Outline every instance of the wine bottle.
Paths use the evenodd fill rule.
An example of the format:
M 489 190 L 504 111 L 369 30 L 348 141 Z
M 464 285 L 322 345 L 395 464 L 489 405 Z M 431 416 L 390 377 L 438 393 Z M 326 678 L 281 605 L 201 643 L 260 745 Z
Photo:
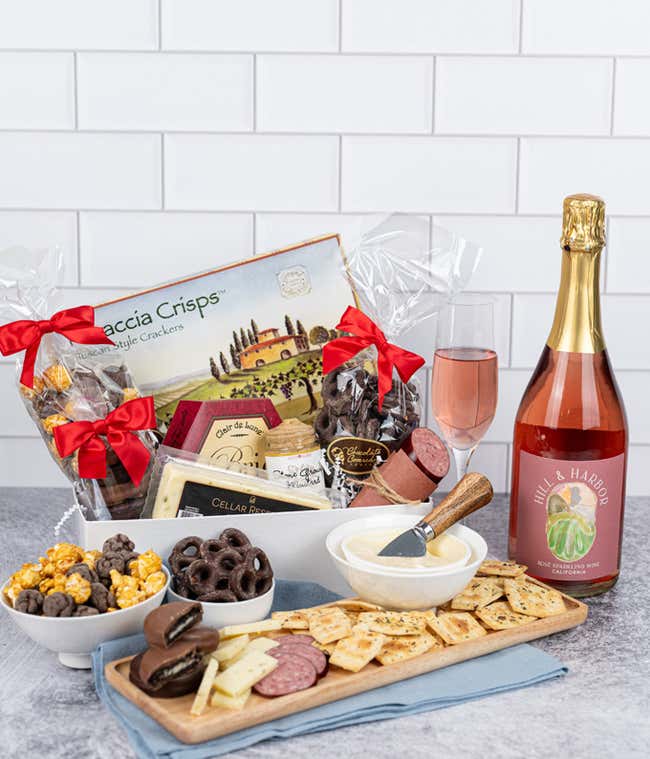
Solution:
M 601 593 L 612 587 L 618 579 L 623 521 L 628 432 L 625 410 L 603 340 L 599 295 L 600 254 L 605 243 L 605 203 L 598 197 L 582 194 L 566 197 L 563 204 L 562 255 L 561 279 L 551 333 L 521 401 L 514 426 L 509 537 L 510 557 L 529 566 L 529 574 L 577 598 Z

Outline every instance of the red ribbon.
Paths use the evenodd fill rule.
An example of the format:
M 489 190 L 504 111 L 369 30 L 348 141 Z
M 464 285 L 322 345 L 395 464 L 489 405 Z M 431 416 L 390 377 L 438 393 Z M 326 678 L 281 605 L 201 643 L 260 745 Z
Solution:
M 78 463 L 79 474 L 82 478 L 106 479 L 107 470 L 105 437 L 126 469 L 134 484 L 138 486 L 145 474 L 152 454 L 134 432 L 155 428 L 156 420 L 152 396 L 127 401 L 111 412 L 103 419 L 92 422 L 88 421 L 72 422 L 55 427 L 53 431 L 57 449 L 61 457 L 66 457 L 79 450 Z
M 399 376 L 404 383 L 408 382 L 415 371 L 425 364 L 424 358 L 388 342 L 384 334 L 375 323 L 357 308 L 348 306 L 336 328 L 352 335 L 334 339 L 323 346 L 323 374 L 326 374 L 344 363 L 369 346 L 375 345 L 378 355 L 378 383 L 379 409 L 381 409 L 385 394 L 389 392 L 392 386 L 393 369 L 397 370 Z
M 106 335 L 103 328 L 94 325 L 94 308 L 86 305 L 63 310 L 56 313 L 48 320 L 19 320 L 0 327 L 0 351 L 5 357 L 25 350 L 23 366 L 20 380 L 23 385 L 33 388 L 35 362 L 42 337 L 49 333 L 57 333 L 76 343 L 85 344 L 114 344 Z

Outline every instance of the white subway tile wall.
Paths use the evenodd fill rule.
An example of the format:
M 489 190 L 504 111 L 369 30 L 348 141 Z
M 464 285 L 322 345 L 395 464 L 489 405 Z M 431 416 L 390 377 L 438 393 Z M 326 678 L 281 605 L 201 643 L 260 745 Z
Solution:
M 488 473 L 499 491 L 507 490 L 513 417 L 549 330 L 559 273 L 559 225 L 562 197 L 575 191 L 600 193 L 609 204 L 608 246 L 602 273 L 604 328 L 630 420 L 629 493 L 650 494 L 645 472 L 650 465 L 650 348 L 643 332 L 650 319 L 650 106 L 646 91 L 650 68 L 650 4 L 645 0 L 373 0 L 243 0 L 225 4 L 210 0 L 0 0 L 0 248 L 59 246 L 64 262 L 61 303 L 100 302 L 139 288 L 333 231 L 352 242 L 372 215 L 395 211 L 422 215 L 482 245 L 485 252 L 469 289 L 494 296 L 500 369 L 499 408 L 493 424 L 474 458 L 474 467 Z M 0 485 L 64 484 L 17 398 L 12 361 L 0 359 Z M 404 336 L 405 345 L 426 356 L 421 382 L 428 387 L 436 324 L 424 322 Z

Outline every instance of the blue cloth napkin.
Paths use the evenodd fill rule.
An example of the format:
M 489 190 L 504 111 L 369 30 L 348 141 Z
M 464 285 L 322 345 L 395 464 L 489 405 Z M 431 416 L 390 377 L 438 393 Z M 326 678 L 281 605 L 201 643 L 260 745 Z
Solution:
M 563 675 L 568 671 L 557 659 L 529 645 L 519 645 L 426 674 L 256 726 L 197 745 L 187 745 L 178 740 L 110 686 L 104 678 L 104 665 L 110 661 L 138 653 L 145 648 L 143 636 L 137 635 L 108 642 L 99 646 L 93 654 L 93 670 L 96 689 L 100 698 L 123 726 L 137 755 L 149 759 L 207 759 L 245 748 L 268 739 L 286 738 L 347 726 L 434 710 L 484 696 L 530 685 Z M 286 610 L 320 604 L 334 600 L 339 597 L 315 583 L 279 581 L 276 586 L 273 610 Z

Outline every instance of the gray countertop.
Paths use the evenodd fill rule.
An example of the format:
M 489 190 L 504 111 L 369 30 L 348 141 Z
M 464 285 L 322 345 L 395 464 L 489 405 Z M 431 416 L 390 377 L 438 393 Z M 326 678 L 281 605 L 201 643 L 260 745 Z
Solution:
M 569 756 L 573 759 L 597 759 L 601 757 L 647 757 L 650 740 L 650 588 L 646 561 L 650 499 L 629 498 L 627 504 L 622 575 L 617 586 L 607 594 L 589 600 L 589 620 L 580 627 L 533 643 L 567 664 L 570 673 L 562 679 L 425 714 L 341 729 L 336 734 L 324 733 L 283 741 L 264 743 L 232 755 L 240 759 L 263 759 L 337 756 L 408 757 L 462 757 L 468 759 Z M 124 732 L 97 700 L 89 671 L 66 670 L 53 655 L 32 642 L 5 617 L 0 628 L 0 754 L 4 757 L 86 758 L 127 759 L 134 756 Z M 32 561 L 54 542 L 52 530 L 70 500 L 68 490 L 0 489 L 0 513 L 2 517 L 2 551 L 0 557 L 0 577 L 5 578 L 25 561 Z M 490 508 L 474 515 L 468 522 L 485 536 L 494 555 L 505 556 L 507 501 L 501 495 Z

